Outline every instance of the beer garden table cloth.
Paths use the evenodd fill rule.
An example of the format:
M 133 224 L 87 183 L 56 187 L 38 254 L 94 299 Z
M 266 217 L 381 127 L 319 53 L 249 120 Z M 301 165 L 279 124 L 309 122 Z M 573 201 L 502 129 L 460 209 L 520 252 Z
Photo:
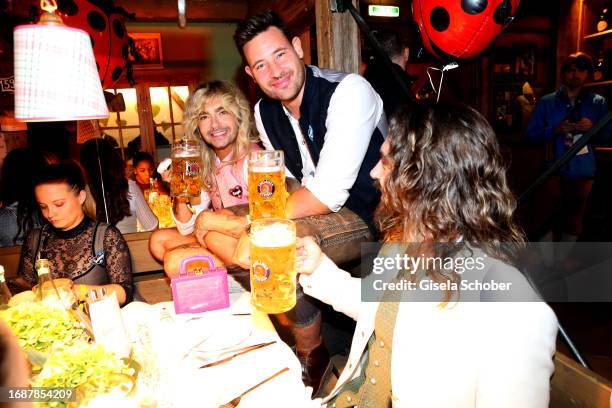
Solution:
M 123 320 L 133 347 L 134 357 L 143 366 L 137 382 L 138 400 L 148 395 L 156 399 L 158 408 L 183 407 L 216 407 L 231 400 L 252 386 L 285 367 L 290 369 L 244 396 L 238 407 L 247 408 L 300 406 L 310 399 L 311 389 L 304 386 L 301 380 L 301 366 L 292 350 L 280 339 L 267 315 L 252 309 L 250 302 L 250 293 L 244 291 L 230 277 L 230 308 L 197 314 L 175 315 L 173 302 L 164 302 L 152 305 L 135 301 L 122 309 Z M 275 344 L 241 355 L 228 362 L 215 366 L 201 369 L 200 366 L 229 356 L 233 349 L 276 340 Z

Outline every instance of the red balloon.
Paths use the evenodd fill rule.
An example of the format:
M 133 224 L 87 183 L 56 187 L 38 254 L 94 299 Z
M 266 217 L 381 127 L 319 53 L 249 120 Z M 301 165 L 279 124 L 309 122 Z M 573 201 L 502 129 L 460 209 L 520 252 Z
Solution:
M 106 3 L 96 2 L 109 6 L 104 8 L 85 0 L 64 0 L 58 2 L 58 13 L 66 25 L 86 31 L 90 36 L 98 70 L 103 89 L 109 88 L 127 73 L 128 38 L 123 14 L 113 7 L 110 1 Z
M 428 51 L 439 59 L 446 60 L 466 59 L 474 57 L 484 51 L 510 21 L 515 14 L 520 0 L 413 0 L 413 17 L 419 28 L 424 46 Z

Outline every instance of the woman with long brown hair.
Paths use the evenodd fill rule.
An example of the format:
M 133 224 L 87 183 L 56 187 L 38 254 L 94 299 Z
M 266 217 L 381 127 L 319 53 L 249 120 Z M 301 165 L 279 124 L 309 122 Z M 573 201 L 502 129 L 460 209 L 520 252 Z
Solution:
M 116 226 L 119 231 L 123 233 L 137 232 L 137 230 L 148 231 L 156 229 L 158 225 L 158 220 L 145 201 L 141 190 L 133 180 L 128 180 L 125 175 L 125 163 L 119 154 L 107 140 L 99 138 L 89 140 L 81 145 L 80 156 L 80 162 L 86 172 L 89 185 L 97 206 L 96 220 L 105 221 L 112 225 Z
M 354 278 L 334 265 L 310 238 L 298 243 L 298 271 L 305 291 L 358 321 L 348 361 L 335 389 L 324 401 L 364 406 L 407 406 L 498 407 L 502 406 L 543 407 L 548 405 L 549 381 L 553 368 L 557 322 L 553 311 L 538 298 L 526 279 L 512 265 L 516 248 L 523 244 L 523 235 L 513 219 L 515 201 L 507 183 L 505 169 L 494 132 L 481 114 L 463 105 L 420 103 L 396 113 L 391 121 L 388 138 L 381 148 L 381 159 L 371 173 L 382 193 L 377 218 L 383 238 L 383 247 L 374 260 L 372 274 L 364 279 Z M 496 280 L 512 289 L 498 292 L 485 289 L 465 289 L 463 283 L 485 282 L 490 285 Z

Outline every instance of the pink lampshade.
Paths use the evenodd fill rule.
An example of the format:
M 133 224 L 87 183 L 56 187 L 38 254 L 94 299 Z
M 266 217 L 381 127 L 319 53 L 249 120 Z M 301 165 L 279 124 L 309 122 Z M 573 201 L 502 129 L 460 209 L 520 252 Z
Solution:
M 109 115 L 102 89 L 89 36 L 85 31 L 61 25 L 32 24 L 17 26 L 14 31 L 15 119 L 23 121 L 60 121 L 105 118 Z

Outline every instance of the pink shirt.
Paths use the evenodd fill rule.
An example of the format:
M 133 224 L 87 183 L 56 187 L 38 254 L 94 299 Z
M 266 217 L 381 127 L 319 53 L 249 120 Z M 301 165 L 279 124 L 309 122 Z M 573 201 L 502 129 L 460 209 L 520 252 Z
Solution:
M 213 209 L 216 210 L 242 204 L 248 203 L 247 171 L 246 172 L 248 155 L 246 154 L 239 160 L 233 163 L 223 163 L 232 160 L 232 153 L 225 158 L 223 162 L 217 158 L 217 163 L 216 173 L 214 178 L 217 185 L 217 189 L 209 193 Z M 253 143 L 250 147 L 251 151 L 262 150 L 257 144 Z
M 187 221 L 183 223 L 177 220 L 173 212 L 173 218 L 175 222 L 177 229 L 181 235 L 187 235 L 193 233 L 196 217 L 201 211 L 208 210 L 211 206 L 215 210 L 240 204 L 244 204 L 248 203 L 248 187 L 247 183 L 248 175 L 247 163 L 248 155 L 244 155 L 241 159 L 234 163 L 228 164 L 224 163 L 231 160 L 232 152 L 228 157 L 224 158 L 224 162 L 217 157 L 216 164 L 216 173 L 214 178 L 218 188 L 217 190 L 209 193 L 202 190 L 200 197 L 200 204 L 194 205 L 195 214 Z M 257 144 L 253 143 L 250 147 L 251 151 L 258 150 L 263 150 Z

